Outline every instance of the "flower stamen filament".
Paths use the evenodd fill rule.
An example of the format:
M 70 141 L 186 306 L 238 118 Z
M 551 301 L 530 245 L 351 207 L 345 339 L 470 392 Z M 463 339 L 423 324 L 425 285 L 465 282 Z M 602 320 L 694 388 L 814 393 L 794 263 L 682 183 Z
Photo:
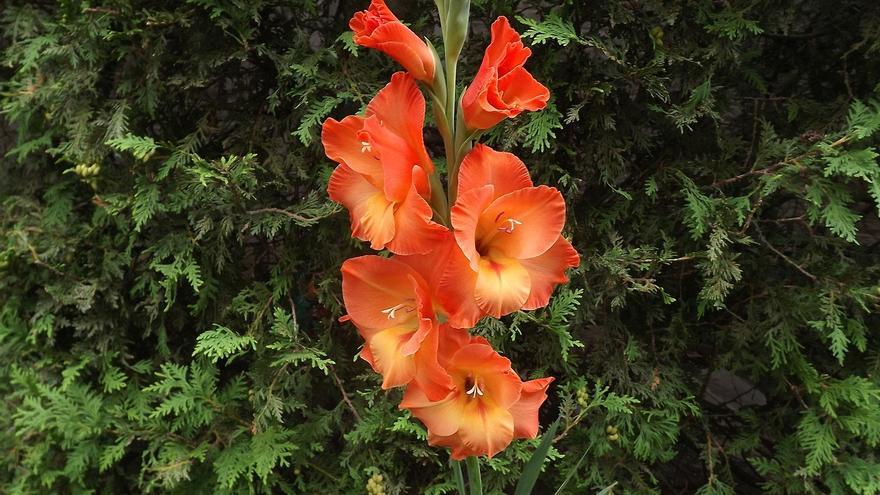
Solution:
M 404 308 L 408 312 L 412 312 L 412 309 L 408 307 L 407 303 L 401 303 L 394 306 L 381 310 L 381 313 L 385 314 L 389 319 L 396 319 L 396 312 Z
M 509 225 L 503 226 L 498 228 L 498 230 L 510 234 L 514 231 L 517 225 L 522 225 L 523 222 L 509 217 L 504 221 Z
M 478 381 L 469 377 L 466 381 L 465 386 L 466 386 L 470 383 L 474 383 L 465 393 L 473 398 L 484 395 L 484 392 L 479 385 Z

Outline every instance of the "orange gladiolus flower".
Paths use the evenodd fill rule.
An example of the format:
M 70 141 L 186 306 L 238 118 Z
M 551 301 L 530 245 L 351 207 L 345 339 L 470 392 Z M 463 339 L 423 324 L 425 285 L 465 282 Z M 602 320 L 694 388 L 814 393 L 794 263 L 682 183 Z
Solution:
M 452 252 L 440 283 L 439 294 L 444 306 L 450 310 L 450 323 L 457 327 L 471 327 L 483 314 L 498 317 L 520 309 L 534 309 L 546 305 L 556 285 L 567 281 L 566 270 L 579 264 L 579 255 L 560 234 L 565 222 L 565 205 L 559 190 L 545 186 L 534 187 L 524 164 L 512 154 L 495 151 L 484 145 L 477 145 L 464 159 L 460 169 L 458 199 L 451 211 L 454 236 L 461 252 Z
M 331 199 L 346 206 L 350 213 L 353 236 L 371 243 L 372 248 L 378 250 L 386 248 L 397 254 L 412 254 L 430 251 L 437 239 L 448 230 L 430 220 L 434 214 L 426 200 L 431 194 L 427 178 L 434 170 L 424 145 L 422 131 L 425 109 L 425 100 L 411 76 L 400 71 L 392 76 L 391 82 L 377 94 L 369 104 L 364 117 L 350 116 L 340 121 L 329 119 L 323 125 L 322 140 L 327 156 L 340 164 L 329 179 L 328 192 Z
M 383 377 L 382 389 L 386 389 L 404 385 L 411 382 L 417 383 L 426 396 L 436 400 L 445 396 L 452 385 L 450 377 L 438 364 L 437 355 L 439 332 L 439 326 L 432 307 L 430 292 L 426 282 L 418 273 L 407 265 L 396 260 L 373 256 L 363 256 L 344 261 L 342 268 L 342 293 L 349 318 L 367 342 L 360 355 Z
M 531 54 L 531 50 L 523 45 L 520 36 L 510 25 L 507 19 L 501 16 L 493 24 L 491 30 L 491 41 L 485 52 L 483 60 L 475 78 L 462 97 L 462 107 L 465 123 L 469 129 L 489 129 L 504 119 L 515 117 L 525 110 L 534 111 L 544 109 L 549 98 L 549 90 L 535 79 L 523 66 Z
M 525 382 L 512 370 L 510 361 L 500 355 L 482 338 L 468 336 L 466 331 L 444 327 L 438 358 L 452 378 L 454 389 L 440 400 L 431 399 L 419 384 L 414 382 L 407 387 L 400 408 L 407 409 L 427 426 L 429 444 L 450 447 L 453 459 L 460 460 L 470 456 L 486 455 L 490 458 L 505 448 L 516 438 L 535 438 L 538 430 L 538 409 L 547 397 L 546 391 L 553 378 L 549 377 Z
M 368 10 L 357 12 L 349 22 L 349 26 L 354 32 L 354 40 L 358 45 L 376 49 L 386 54 L 399 63 L 416 79 L 429 83 L 433 81 L 435 70 L 435 62 L 433 54 L 425 42 L 412 31 L 400 22 L 386 5 L 384 0 L 372 0 Z

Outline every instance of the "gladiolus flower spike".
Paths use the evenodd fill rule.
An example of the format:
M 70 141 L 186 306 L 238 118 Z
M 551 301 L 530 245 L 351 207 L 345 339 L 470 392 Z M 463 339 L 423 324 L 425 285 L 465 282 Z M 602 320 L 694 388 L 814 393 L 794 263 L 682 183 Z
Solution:
M 350 22 L 356 44 L 382 51 L 404 67 L 369 103 L 364 114 L 325 121 L 321 136 L 327 157 L 338 164 L 327 185 L 330 198 L 349 209 L 352 236 L 367 242 L 373 250 L 390 250 L 391 256 L 366 255 L 346 260 L 342 266 L 342 295 L 347 314 L 339 320 L 352 323 L 365 342 L 360 355 L 381 377 L 381 388 L 405 388 L 401 406 L 427 426 L 429 444 L 450 448 L 453 460 L 467 459 L 470 474 L 478 456 L 495 456 L 516 439 L 537 437 L 539 411 L 553 377 L 522 381 L 507 358 L 500 355 L 487 340 L 468 333 L 479 319 L 547 306 L 556 286 L 568 282 L 566 271 L 579 265 L 579 254 L 562 234 L 566 217 L 564 198 L 558 189 L 533 183 L 525 164 L 514 155 L 475 142 L 483 131 L 526 110 L 539 110 L 545 107 L 550 92 L 523 67 L 531 52 L 504 16 L 495 21 L 479 72 L 457 105 L 455 80 L 457 56 L 441 61 L 427 44 L 399 20 L 381 0 L 373 0 L 366 10 L 355 13 Z M 446 147 L 448 196 L 423 141 L 426 102 L 417 81 L 431 94 L 436 121 Z M 467 31 L 468 0 L 440 1 L 444 42 L 458 45 Z M 446 63 L 446 82 L 438 87 L 445 74 L 438 63 Z M 464 125 L 453 126 L 456 111 Z

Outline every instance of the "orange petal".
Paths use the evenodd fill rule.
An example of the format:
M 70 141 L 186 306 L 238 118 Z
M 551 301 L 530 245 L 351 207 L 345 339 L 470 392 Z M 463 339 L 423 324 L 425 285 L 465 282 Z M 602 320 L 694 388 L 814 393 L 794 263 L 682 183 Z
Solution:
M 379 329 L 410 324 L 410 329 L 421 325 L 420 318 L 433 316 L 430 304 L 430 297 L 420 276 L 406 265 L 398 261 L 377 256 L 363 256 L 346 260 L 342 266 L 342 289 L 345 306 L 353 322 L 360 327 Z
M 434 57 L 427 45 L 416 34 L 403 24 L 399 22 L 392 22 L 379 27 L 373 32 L 373 47 L 388 55 L 402 66 L 416 79 L 430 84 L 434 78 L 435 64 Z
M 367 343 L 372 361 L 370 361 L 374 369 L 383 376 L 382 388 L 387 389 L 404 385 L 412 381 L 416 374 L 416 363 L 413 355 L 404 355 L 400 349 L 409 341 L 415 332 L 413 328 L 404 326 L 395 326 L 376 333 Z
M 474 297 L 479 307 L 486 313 L 497 318 L 521 309 L 528 298 L 530 291 L 530 280 L 528 272 L 517 259 L 500 256 L 483 257 L 479 262 L 479 266 L 476 283 L 474 289 Z
M 549 90 L 539 83 L 522 66 L 531 54 L 531 50 L 523 45 L 518 33 L 512 29 L 506 18 L 500 16 L 492 26 L 492 40 L 485 53 L 479 70 L 462 97 L 462 113 L 467 127 L 471 129 L 489 129 L 507 117 L 514 117 L 524 110 L 536 110 L 544 107 L 549 97 Z
M 514 420 L 514 434 L 516 438 L 525 438 L 530 439 L 536 437 L 539 428 L 538 413 L 540 407 L 547 398 L 546 392 L 549 385 L 554 379 L 553 377 L 547 377 L 528 381 L 523 383 L 522 390 L 519 400 L 509 408 Z
M 411 383 L 406 389 L 402 400 L 399 406 L 400 409 L 407 409 L 428 428 L 429 432 L 435 435 L 446 436 L 455 434 L 460 427 L 461 411 L 463 403 L 455 392 L 451 392 L 441 401 L 431 401 L 423 389 L 415 383 Z
M 350 29 L 355 32 L 355 36 L 368 36 L 380 25 L 384 23 L 398 21 L 398 19 L 387 6 L 384 0 L 372 0 L 367 10 L 356 12 L 349 24 Z
M 512 68 L 522 65 L 531 55 L 531 50 L 523 45 L 520 35 L 511 26 L 508 19 L 503 16 L 499 16 L 493 23 L 491 27 L 491 40 L 485 51 L 483 63 L 497 67 L 502 75 Z
M 510 412 L 504 408 L 485 400 L 470 400 L 462 407 L 458 436 L 469 451 L 487 455 L 490 458 L 508 446 L 513 439 L 514 421 Z
M 438 287 L 442 276 L 448 261 L 453 254 L 452 250 L 459 251 L 458 246 L 451 231 L 445 228 L 443 234 L 433 244 L 433 249 L 428 252 L 414 255 L 396 256 L 394 258 L 412 267 L 416 272 L 420 274 L 430 288 L 434 288 Z
M 413 357 L 416 367 L 414 382 L 424 393 L 428 400 L 439 401 L 445 398 L 453 388 L 453 382 L 451 377 L 439 362 L 439 351 L 440 327 L 434 322 L 426 338 L 420 343 L 420 347 Z
M 549 89 L 540 83 L 523 67 L 518 67 L 498 80 L 498 90 L 504 102 L 505 106 L 514 116 L 524 110 L 534 111 L 544 109 L 550 96 Z
M 458 350 L 471 343 L 473 338 L 466 329 L 455 328 L 447 324 L 443 324 L 440 328 L 438 343 L 438 360 L 440 364 L 444 369 L 448 369 L 452 358 Z
M 369 134 L 371 145 L 382 164 L 386 195 L 396 201 L 401 201 L 405 197 L 412 179 L 412 169 L 415 164 L 423 167 L 428 174 L 433 173 L 433 165 L 424 146 L 423 135 L 423 127 L 425 112 L 425 100 L 412 77 L 401 71 L 393 75 L 390 83 L 378 93 L 368 105 L 364 129 Z
M 565 204 L 561 193 L 555 188 L 544 186 L 537 186 L 518 190 L 498 198 L 481 214 L 478 227 L 477 240 L 487 250 L 497 249 L 509 257 L 520 259 L 532 258 L 544 253 L 556 242 L 565 223 Z
M 470 268 L 468 260 L 464 256 L 457 246 L 450 250 L 450 255 L 446 262 L 435 297 L 448 315 L 448 323 L 452 326 L 458 328 L 472 328 L 479 319 L 483 317 L 484 313 L 477 304 L 474 293 L 477 277 L 477 273 Z
M 494 186 L 487 185 L 476 189 L 472 189 L 459 196 L 451 211 L 451 220 L 457 242 L 462 252 L 469 262 L 472 270 L 476 271 L 480 256 L 476 246 L 479 225 L 484 211 L 492 202 L 494 195 Z
M 425 43 L 413 32 L 401 23 L 385 4 L 383 0 L 373 0 L 366 11 L 357 12 L 349 22 L 349 26 L 354 33 L 354 42 L 360 45 L 377 49 L 385 53 L 402 65 L 417 79 L 430 83 L 433 79 L 435 68 L 433 55 Z
M 465 449 L 491 457 L 508 446 L 513 438 L 514 420 L 508 409 L 520 399 L 522 385 L 520 379 L 511 369 L 509 360 L 499 355 L 491 346 L 483 344 L 468 344 L 455 353 L 448 366 L 454 375 L 474 377 L 481 387 L 483 395 L 472 397 L 466 394 L 460 397 L 461 406 L 457 412 L 460 414 L 458 434 Z
M 482 78 L 482 82 L 475 80 L 465 94 L 462 100 L 462 111 L 466 126 L 470 129 L 490 129 L 507 117 L 503 104 L 498 103 L 494 104 L 490 103 L 490 99 L 501 101 L 497 88 L 497 80 L 494 67 L 490 73 Z
M 428 204 L 417 192 L 415 186 L 411 184 L 407 196 L 394 213 L 396 236 L 387 244 L 387 248 L 395 254 L 407 255 L 431 252 L 446 235 L 449 230 L 431 220 L 433 213 L 431 208 Z
M 360 334 L 364 337 L 366 343 L 359 356 L 369 363 L 374 370 L 383 376 L 383 388 L 391 388 L 412 383 L 418 384 L 430 400 L 439 401 L 446 397 L 453 388 L 453 383 L 450 376 L 438 361 L 438 349 L 439 325 L 430 320 L 423 319 L 424 325 L 414 329 L 411 325 L 397 326 L 380 330 L 370 330 L 363 327 L 357 327 Z
M 521 380 L 511 368 L 511 362 L 499 354 L 489 344 L 477 343 L 472 343 L 464 346 L 455 353 L 451 359 L 448 367 L 453 375 L 478 377 L 484 394 L 480 399 L 473 399 L 466 395 L 468 401 L 487 400 L 500 407 L 506 409 L 510 407 L 519 400 L 522 386 Z
M 378 250 L 382 248 L 393 239 L 395 232 L 393 203 L 387 201 L 383 192 L 361 175 L 345 165 L 339 165 L 332 174 L 328 186 L 328 194 L 330 199 L 343 205 L 349 210 L 352 234 L 356 238 L 370 242 L 372 248 Z
M 494 186 L 494 194 L 496 198 L 519 189 L 533 186 L 529 173 L 524 163 L 514 155 L 510 153 L 496 151 L 483 144 L 477 144 L 464 158 L 460 167 L 458 187 L 458 196 L 467 191 L 489 185 Z
M 573 268 L 579 266 L 579 255 L 572 246 L 564 237 L 560 236 L 554 245 L 544 253 L 536 257 L 519 261 L 529 274 L 531 283 L 531 289 L 528 299 L 523 305 L 523 309 L 528 310 L 536 309 L 547 305 L 554 289 L 557 285 L 569 282 L 565 272 L 569 268 Z
M 338 163 L 346 165 L 357 173 L 367 176 L 372 183 L 381 188 L 382 184 L 382 169 L 379 161 L 370 150 L 370 144 L 359 137 L 364 125 L 364 118 L 357 116 L 348 116 L 341 121 L 337 121 L 331 118 L 327 119 L 322 126 L 322 141 L 327 157 Z
M 456 434 L 445 436 L 437 435 L 429 430 L 428 435 L 428 444 L 434 446 L 447 447 L 451 449 L 451 458 L 454 460 L 463 460 L 471 456 L 478 456 L 481 454 L 475 450 L 469 449 L 463 442 L 458 434 Z
M 424 168 L 420 166 L 414 166 L 411 171 L 412 173 L 412 181 L 419 195 L 429 201 L 431 197 L 431 189 L 428 175 Z

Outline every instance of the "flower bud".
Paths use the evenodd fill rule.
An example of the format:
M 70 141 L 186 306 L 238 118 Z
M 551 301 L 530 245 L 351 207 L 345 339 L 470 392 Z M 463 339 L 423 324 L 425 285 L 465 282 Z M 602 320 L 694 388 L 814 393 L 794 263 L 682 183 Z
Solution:
M 449 59 L 457 60 L 467 37 L 470 5 L 470 0 L 447 0 L 446 18 L 443 23 L 443 27 L 445 31 L 444 39 L 446 51 L 445 56 Z

